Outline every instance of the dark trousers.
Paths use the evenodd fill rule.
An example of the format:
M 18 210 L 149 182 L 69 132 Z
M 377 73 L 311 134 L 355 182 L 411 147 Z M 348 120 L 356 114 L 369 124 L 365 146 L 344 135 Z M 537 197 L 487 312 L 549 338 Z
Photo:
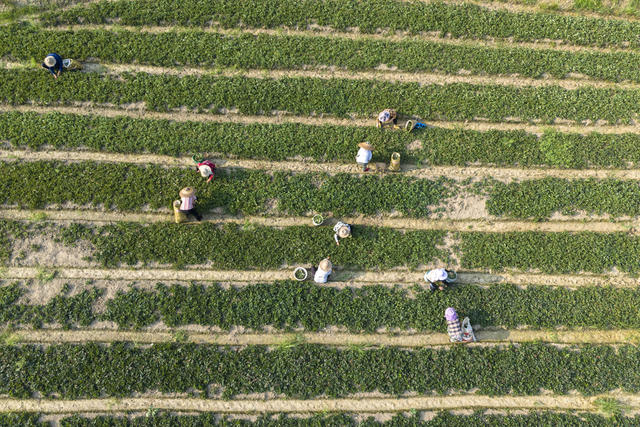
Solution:
M 192 215 L 197 221 L 201 221 L 202 220 L 202 216 L 197 212 L 195 208 L 193 208 L 189 210 L 180 210 L 180 212 L 181 212 L 188 216 L 188 215 Z

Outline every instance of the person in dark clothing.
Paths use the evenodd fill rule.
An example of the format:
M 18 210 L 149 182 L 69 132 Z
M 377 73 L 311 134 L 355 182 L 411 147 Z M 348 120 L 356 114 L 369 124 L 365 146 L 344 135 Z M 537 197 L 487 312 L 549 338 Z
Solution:
M 61 73 L 63 69 L 63 61 L 60 55 L 56 53 L 50 53 L 45 57 L 43 62 L 42 67 L 47 69 L 52 74 L 54 78 L 57 78 Z

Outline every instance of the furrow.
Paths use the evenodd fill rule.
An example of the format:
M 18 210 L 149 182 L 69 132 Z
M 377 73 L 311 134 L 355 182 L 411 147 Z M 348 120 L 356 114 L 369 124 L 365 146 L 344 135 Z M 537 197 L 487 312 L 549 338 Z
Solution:
M 241 76 L 249 78 L 271 78 L 275 79 L 300 77 L 328 79 L 374 80 L 398 83 L 417 83 L 421 85 L 438 84 L 442 85 L 463 83 L 479 85 L 498 85 L 520 87 L 535 87 L 556 86 L 571 90 L 587 87 L 602 88 L 613 88 L 633 90 L 640 89 L 640 83 L 615 83 L 584 78 L 580 79 L 562 79 L 550 78 L 536 79 L 518 76 L 512 76 L 454 75 L 450 74 L 417 72 L 413 73 L 394 70 L 356 71 L 343 70 L 332 67 L 309 67 L 303 70 L 279 70 L 257 69 L 240 70 L 228 69 L 214 69 L 187 67 L 166 67 L 132 64 L 105 63 L 99 63 L 100 72 L 115 75 L 126 73 L 144 73 L 162 75 L 176 75 L 180 76 L 193 75 L 197 76 L 214 74 L 218 76 L 232 77 Z M 1 65 L 6 68 L 14 68 L 27 67 L 28 63 L 1 61 Z M 89 72 L 96 68 L 97 64 L 87 63 L 85 69 Z
M 180 270 L 158 268 L 154 269 L 126 269 L 77 268 L 53 265 L 35 267 L 7 267 L 0 271 L 1 277 L 5 279 L 24 279 L 37 278 L 41 273 L 43 268 L 56 272 L 56 278 L 63 279 L 111 280 L 144 281 L 179 281 L 184 282 L 195 281 L 232 282 L 237 285 L 249 285 L 256 283 L 291 279 L 292 270 L 253 271 L 200 269 Z M 463 284 L 489 285 L 500 283 L 508 283 L 518 285 L 535 285 L 558 286 L 571 288 L 595 286 L 636 287 L 640 284 L 640 278 L 629 275 L 617 274 L 602 275 L 583 273 L 567 275 L 559 275 L 509 272 L 499 273 L 460 271 L 458 275 L 458 283 Z M 423 272 L 402 270 L 374 272 L 343 270 L 336 270 L 326 286 L 343 287 L 360 287 L 372 284 L 380 284 L 388 286 L 396 286 L 411 287 L 418 283 L 423 283 Z
M 176 331 L 185 331 L 186 343 L 228 345 L 235 346 L 258 345 L 278 346 L 297 340 L 307 343 L 334 346 L 377 346 L 418 347 L 452 345 L 447 334 L 443 333 L 419 334 L 394 334 L 308 333 L 209 333 L 193 332 L 183 328 L 167 330 L 158 330 L 154 328 L 152 331 L 131 331 L 96 329 L 74 330 L 53 330 L 49 329 L 29 330 L 17 330 L 13 332 L 15 340 L 22 343 L 40 343 L 44 344 L 97 342 L 104 343 L 130 341 L 142 344 L 172 342 L 176 340 Z M 640 331 L 630 330 L 541 331 L 535 330 L 478 330 L 474 332 L 479 343 L 471 343 L 470 346 L 480 346 L 530 342 L 545 342 L 559 344 L 620 344 L 639 341 Z
M 481 166 L 430 166 L 420 167 L 415 164 L 402 164 L 401 168 L 405 175 L 425 179 L 441 176 L 456 180 L 488 178 L 505 182 L 548 178 L 581 179 L 587 178 L 640 180 L 640 169 L 564 169 L 542 168 L 512 168 Z M 88 161 L 112 163 L 157 164 L 156 165 L 193 167 L 193 162 L 190 157 L 176 157 L 165 155 L 143 154 L 129 154 L 83 151 L 44 151 L 4 150 L 0 149 L 0 160 L 47 161 L 58 161 L 71 162 Z M 276 161 L 222 158 L 216 153 L 210 153 L 208 158 L 221 167 L 274 171 L 289 171 L 303 173 L 311 172 L 364 174 L 355 163 L 350 164 L 327 162 L 291 161 Z M 386 163 L 377 163 L 375 167 L 383 172 L 386 168 Z
M 268 116 L 251 116 L 232 113 L 218 115 L 181 111 L 165 113 L 148 111 L 143 108 L 131 108 L 125 109 L 107 108 L 88 103 L 82 106 L 50 106 L 24 105 L 14 106 L 0 103 L 0 112 L 11 112 L 9 111 L 44 113 L 56 112 L 67 114 L 94 115 L 108 117 L 126 116 L 131 118 L 171 120 L 181 122 L 191 121 L 202 122 L 241 123 L 266 123 L 270 124 L 293 123 L 299 123 L 311 125 L 319 125 L 358 126 L 366 127 L 375 125 L 375 121 L 371 119 L 343 119 L 332 117 L 305 117 L 285 115 L 281 114 Z M 538 125 L 534 124 L 510 122 L 494 123 L 483 121 L 429 121 L 428 123 L 438 127 L 453 129 L 457 128 L 480 131 L 499 130 L 505 131 L 512 130 L 521 130 L 541 136 L 545 129 L 553 129 L 557 131 L 584 134 L 595 132 L 606 134 L 620 134 L 629 133 L 640 134 L 640 122 L 627 125 L 613 125 L 588 123 L 583 125 L 575 125 L 563 123 Z
M 618 400 L 633 409 L 640 409 L 640 395 L 618 394 L 588 397 L 577 395 L 504 396 L 495 397 L 472 394 L 462 395 L 393 398 L 389 397 L 361 397 L 337 399 L 318 399 L 304 400 L 292 399 L 242 400 L 238 399 L 224 400 L 185 398 L 155 397 L 86 399 L 71 400 L 51 399 L 0 399 L 0 412 L 30 412 L 51 413 L 145 411 L 150 408 L 174 411 L 237 413 L 287 412 L 292 413 L 315 412 L 395 412 L 415 410 L 451 410 L 481 408 L 555 410 L 559 409 L 593 411 L 597 410 L 596 399 L 606 397 Z

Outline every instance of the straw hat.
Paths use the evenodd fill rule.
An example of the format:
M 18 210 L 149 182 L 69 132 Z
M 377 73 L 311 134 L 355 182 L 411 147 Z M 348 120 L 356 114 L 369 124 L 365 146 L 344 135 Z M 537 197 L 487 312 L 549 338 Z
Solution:
M 324 258 L 319 264 L 319 268 L 323 270 L 324 271 L 330 271 L 332 268 L 332 264 L 329 259 L 330 258 Z
M 203 166 L 199 166 L 199 170 L 201 174 L 201 176 L 206 178 L 213 174 L 213 173 L 210 167 L 206 165 L 201 165 Z
M 374 147 L 368 142 L 362 142 L 358 144 L 359 147 L 367 150 L 372 151 L 374 150 Z
M 190 187 L 186 187 L 179 191 L 181 192 L 179 193 L 180 197 L 189 197 L 193 196 L 195 192 L 193 188 Z
M 50 55 L 46 57 L 45 56 L 44 62 L 47 67 L 52 67 L 55 65 L 56 61 L 54 57 Z
M 346 226 L 342 226 L 338 231 L 338 233 L 337 233 L 340 238 L 345 238 L 349 236 L 350 235 L 350 231 L 348 227 Z

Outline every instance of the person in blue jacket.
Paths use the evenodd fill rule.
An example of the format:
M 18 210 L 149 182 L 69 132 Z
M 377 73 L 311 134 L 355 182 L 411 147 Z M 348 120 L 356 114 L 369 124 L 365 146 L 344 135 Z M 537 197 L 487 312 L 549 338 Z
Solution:
M 63 61 L 60 55 L 56 53 L 50 53 L 45 57 L 41 67 L 48 69 L 55 79 L 59 76 L 63 69 Z

